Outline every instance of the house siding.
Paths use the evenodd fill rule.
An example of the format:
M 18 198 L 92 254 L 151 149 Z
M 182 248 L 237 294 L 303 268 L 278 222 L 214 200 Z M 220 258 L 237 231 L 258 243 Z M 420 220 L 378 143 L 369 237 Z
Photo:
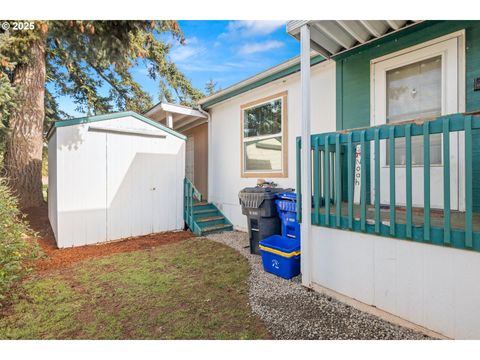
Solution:
M 246 187 L 256 186 L 257 178 L 247 178 L 241 176 L 241 106 L 278 93 L 287 92 L 287 120 L 288 144 L 287 148 L 288 166 L 288 172 L 287 177 L 272 177 L 258 176 L 273 181 L 283 188 L 296 188 L 296 139 L 301 133 L 301 89 L 300 72 L 288 76 L 251 90 L 243 94 L 231 98 L 213 106 L 210 111 L 211 115 L 211 133 L 210 144 L 212 157 L 211 162 L 211 170 L 209 200 L 215 204 L 233 224 L 235 229 L 243 231 L 247 230 L 247 219 L 242 213 L 238 198 L 239 191 Z M 311 93 L 312 97 L 311 119 L 311 133 L 321 133 L 335 131 L 335 63 L 331 61 L 325 61 L 312 67 Z
M 370 64 L 371 60 L 402 49 L 422 43 L 459 30 L 465 29 L 466 36 L 466 112 L 480 111 L 480 91 L 473 91 L 473 85 L 474 79 L 480 76 L 480 21 L 427 21 L 402 32 L 396 33 L 369 45 L 346 53 L 336 58 L 337 65 L 336 70 L 337 87 L 336 122 L 337 130 L 349 129 L 370 126 Z M 474 182 L 473 188 L 474 204 L 474 211 L 480 211 L 480 183 Z M 473 148 L 473 158 L 478 158 L 480 154 L 480 131 L 476 130 L 474 134 Z M 473 179 L 480 177 L 480 163 L 474 161 L 473 168 Z

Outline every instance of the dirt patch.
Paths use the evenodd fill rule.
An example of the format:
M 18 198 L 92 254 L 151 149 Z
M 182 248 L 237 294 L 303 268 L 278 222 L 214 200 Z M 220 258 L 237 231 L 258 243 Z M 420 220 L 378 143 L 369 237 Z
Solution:
M 140 250 L 173 243 L 193 237 L 192 233 L 188 231 L 183 231 L 160 233 L 137 237 L 96 245 L 91 245 L 62 249 L 58 249 L 49 223 L 47 205 L 41 207 L 28 209 L 25 213 L 30 226 L 38 235 L 37 241 L 45 254 L 45 258 L 36 261 L 31 265 L 38 270 L 45 270 L 61 268 L 86 259 L 107 256 L 111 254 Z

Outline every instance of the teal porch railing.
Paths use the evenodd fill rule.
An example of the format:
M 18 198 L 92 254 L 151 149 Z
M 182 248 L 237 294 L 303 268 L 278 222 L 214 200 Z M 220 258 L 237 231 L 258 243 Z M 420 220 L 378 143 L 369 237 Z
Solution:
M 194 220 L 194 216 L 193 212 L 195 200 L 201 203 L 202 199 L 202 194 L 198 191 L 190 180 L 186 176 L 184 179 L 184 220 L 188 227 L 194 232 L 197 230 L 199 231 L 201 230 L 194 227 L 198 227 Z
M 312 167 L 312 188 L 313 200 L 311 214 L 311 223 L 315 225 L 342 229 L 459 248 L 480 251 L 480 234 L 478 225 L 474 227 L 473 198 L 473 150 L 474 130 L 480 129 L 480 116 L 476 115 L 454 114 L 421 123 L 407 122 L 333 133 L 311 135 Z M 464 132 L 464 156 L 465 176 L 464 182 L 465 210 L 461 212 L 461 228 L 452 226 L 452 213 L 450 201 L 450 136 L 451 132 Z M 430 136 L 439 133 L 442 139 L 443 175 L 443 203 L 442 220 L 435 219 L 436 225 L 432 224 L 432 214 L 430 194 L 431 180 L 430 147 Z M 412 137 L 421 137 L 423 141 L 423 177 L 424 195 L 421 221 L 413 221 L 413 213 L 418 214 L 412 204 Z M 395 139 L 405 138 L 405 206 L 396 205 L 396 192 Z M 389 180 L 382 182 L 380 168 L 380 145 L 381 140 L 388 140 L 388 166 Z M 355 147 L 361 147 L 359 201 L 354 205 Z M 296 144 L 297 182 L 297 201 L 301 210 L 301 165 L 300 161 L 301 139 L 297 138 Z M 381 204 L 380 195 L 381 186 L 389 186 L 388 204 Z M 370 200 L 369 187 L 369 175 L 372 165 L 374 175 L 374 197 Z M 397 217 L 399 208 L 405 211 L 405 219 L 400 223 Z M 302 222 L 301 211 L 297 211 L 297 220 Z M 372 162 L 370 155 L 372 147 L 375 155 Z M 433 212 L 438 216 L 438 209 Z M 384 220 L 388 214 L 388 221 Z

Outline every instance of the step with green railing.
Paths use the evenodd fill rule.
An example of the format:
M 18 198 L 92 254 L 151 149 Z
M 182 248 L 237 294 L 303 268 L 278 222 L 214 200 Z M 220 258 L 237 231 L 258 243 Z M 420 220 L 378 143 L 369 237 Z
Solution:
M 217 207 L 213 204 L 202 200 L 202 194 L 197 190 L 189 179 L 185 177 L 184 186 L 184 218 L 188 227 L 195 235 L 200 236 L 227 231 L 233 231 L 233 226 L 231 223 Z

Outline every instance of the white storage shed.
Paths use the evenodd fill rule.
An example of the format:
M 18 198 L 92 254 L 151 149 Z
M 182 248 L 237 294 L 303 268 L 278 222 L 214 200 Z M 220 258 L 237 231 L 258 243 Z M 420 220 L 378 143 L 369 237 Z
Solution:
M 183 215 L 183 184 L 185 172 L 185 137 L 169 128 L 134 112 L 117 113 L 55 122 L 48 135 L 49 176 L 48 203 L 49 219 L 59 248 L 85 245 L 159 232 L 183 229 L 184 224 Z

